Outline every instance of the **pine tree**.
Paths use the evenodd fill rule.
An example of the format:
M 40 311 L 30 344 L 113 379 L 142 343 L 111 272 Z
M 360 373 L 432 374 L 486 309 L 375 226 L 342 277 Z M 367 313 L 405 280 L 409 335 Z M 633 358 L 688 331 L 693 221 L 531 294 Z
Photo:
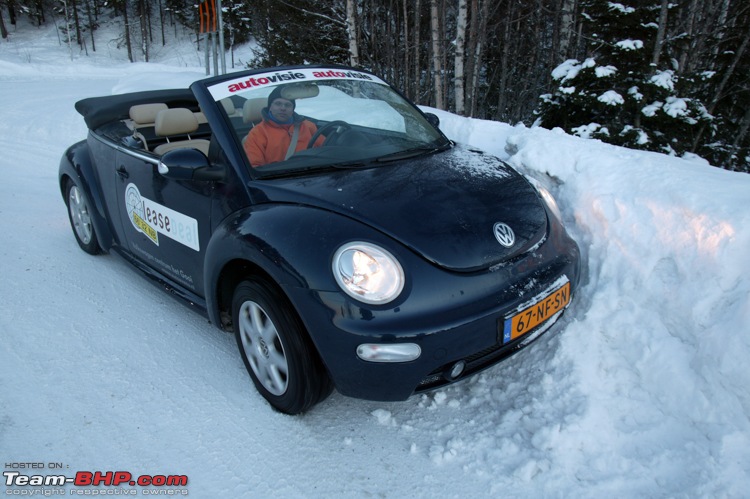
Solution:
M 660 22 L 667 22 L 668 16 L 663 16 L 660 2 L 656 0 L 637 1 L 630 0 L 628 4 L 599 0 L 583 0 L 582 5 L 587 56 L 584 60 L 570 59 L 558 66 L 551 74 L 557 87 L 553 93 L 542 96 L 538 112 L 540 125 L 547 127 L 560 127 L 569 132 L 628 147 L 681 155 L 691 150 L 694 138 L 701 125 L 710 124 L 712 119 L 699 99 L 680 97 L 693 83 L 692 78 L 678 73 L 675 60 L 669 56 L 670 46 L 659 34 Z

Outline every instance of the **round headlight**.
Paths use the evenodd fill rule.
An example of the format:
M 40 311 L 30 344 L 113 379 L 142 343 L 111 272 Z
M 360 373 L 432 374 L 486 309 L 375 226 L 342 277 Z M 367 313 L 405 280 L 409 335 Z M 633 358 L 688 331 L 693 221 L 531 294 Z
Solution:
M 562 222 L 562 215 L 558 205 L 556 201 L 549 191 L 536 179 L 532 177 L 526 177 L 530 182 L 536 189 L 546 204 L 550 209 L 555 217 Z
M 395 299 L 402 292 L 404 285 L 404 273 L 401 266 L 394 256 L 384 249 L 372 244 L 361 242 L 353 242 L 345 245 L 338 249 L 333 258 L 333 274 L 338 284 L 347 294 L 360 301 L 372 304 L 385 304 Z
M 545 188 L 540 186 L 538 190 L 540 194 L 555 216 L 558 220 L 562 221 L 562 215 L 558 205 L 556 201 L 549 191 Z

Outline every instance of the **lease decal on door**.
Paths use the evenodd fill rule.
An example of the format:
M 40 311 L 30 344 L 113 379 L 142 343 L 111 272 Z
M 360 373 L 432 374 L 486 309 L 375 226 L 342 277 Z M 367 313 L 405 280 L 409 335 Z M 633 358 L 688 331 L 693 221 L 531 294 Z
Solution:
M 131 183 L 127 187 L 125 191 L 125 200 L 129 219 L 135 228 L 149 238 L 154 244 L 159 245 L 159 233 L 194 250 L 199 252 L 198 222 L 192 218 L 146 198 L 142 197 L 136 185 Z

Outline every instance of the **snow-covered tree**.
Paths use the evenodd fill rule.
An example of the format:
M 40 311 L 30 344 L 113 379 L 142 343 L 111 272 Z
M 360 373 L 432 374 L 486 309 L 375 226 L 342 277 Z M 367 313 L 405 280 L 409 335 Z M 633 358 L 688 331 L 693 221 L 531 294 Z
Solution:
M 671 45 L 664 35 L 669 5 L 658 0 L 626 0 L 622 3 L 605 0 L 583 0 L 581 4 L 586 47 L 584 60 L 569 59 L 555 68 L 551 75 L 557 87 L 553 92 L 542 96 L 538 112 L 539 122 L 546 127 L 561 127 L 569 132 L 629 147 L 670 153 L 680 155 L 691 150 L 695 138 L 702 126 L 711 124 L 712 118 L 701 101 L 694 97 L 685 97 L 694 80 L 680 72 L 677 61 L 670 54 Z

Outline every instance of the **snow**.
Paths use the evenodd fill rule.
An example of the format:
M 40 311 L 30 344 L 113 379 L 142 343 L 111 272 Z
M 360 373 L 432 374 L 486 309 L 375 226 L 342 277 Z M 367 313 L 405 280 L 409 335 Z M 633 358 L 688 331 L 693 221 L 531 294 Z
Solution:
M 683 117 L 689 114 L 687 102 L 685 99 L 673 97 L 667 97 L 666 102 L 663 108 L 664 112 L 668 115 L 674 118 Z
M 556 131 L 464 118 L 437 110 L 443 131 L 453 139 L 494 153 L 545 185 L 556 198 L 567 226 L 582 248 L 586 270 L 584 283 L 562 321 L 564 326 L 498 366 L 452 387 L 394 404 L 348 399 L 336 393 L 303 417 L 289 417 L 273 412 L 254 390 L 232 339 L 149 283 L 116 256 L 90 257 L 76 246 L 56 182 L 59 159 L 66 147 L 85 136 L 85 125 L 72 106 L 77 99 L 133 89 L 170 87 L 202 76 L 201 58 L 184 45 L 153 56 L 160 63 L 130 64 L 110 45 L 99 43 L 100 54 L 74 57 L 51 35 L 33 30 L 0 42 L 0 222 L 3 234 L 0 291 L 0 387 L 0 453 L 7 473 L 74 475 L 78 471 L 126 470 L 134 474 L 176 474 L 190 477 L 183 491 L 194 497 L 743 497 L 750 487 L 750 258 L 750 212 L 747 208 L 750 176 L 714 168 L 703 161 L 629 150 Z M 5 487 L 8 495 L 40 490 L 28 487 Z M 19 468 L 18 463 L 44 463 L 41 469 Z
M 641 111 L 645 116 L 650 117 L 655 116 L 658 111 L 664 106 L 664 102 L 656 101 L 643 107 Z
M 562 63 L 552 71 L 551 76 L 552 74 L 553 79 L 558 80 L 562 82 L 573 79 L 577 76 L 580 70 L 580 62 L 574 59 L 569 59 Z
M 636 129 L 630 125 L 626 125 L 621 132 L 621 136 L 631 132 L 635 130 L 638 137 L 637 139 L 637 143 L 642 145 L 648 143 L 650 139 L 647 133 L 640 129 Z
M 608 6 L 611 10 L 615 10 L 621 13 L 625 14 L 629 14 L 635 12 L 635 9 L 631 7 L 626 7 L 625 5 L 618 3 L 610 2 L 609 1 Z
M 583 63 L 575 59 L 569 59 L 557 66 L 551 73 L 553 79 L 563 82 L 574 79 L 579 73 L 581 69 L 595 67 L 596 65 L 595 59 L 591 58 L 587 58 Z M 597 74 L 598 77 L 604 76 L 608 76 L 607 74 L 601 75 Z M 605 68 L 612 68 L 610 65 Z
M 613 66 L 610 65 L 606 66 L 599 66 L 595 68 L 595 73 L 598 78 L 603 78 L 611 76 L 617 72 L 617 68 Z
M 617 92 L 613 90 L 608 90 L 601 95 L 596 98 L 600 102 L 610 106 L 615 106 L 624 104 L 624 98 Z
M 590 124 L 572 128 L 572 131 L 576 136 L 584 138 L 591 138 L 596 132 L 607 134 L 609 133 L 607 128 L 602 126 L 597 123 L 590 123 Z
M 628 94 L 636 101 L 641 101 L 643 98 L 643 94 L 641 94 L 638 87 L 634 86 L 628 89 Z
M 642 108 L 641 111 L 646 117 L 653 117 L 660 109 L 672 118 L 682 118 L 691 123 L 696 123 L 695 119 L 689 117 L 688 100 L 682 98 L 672 97 L 667 97 L 666 102 L 656 101 Z
M 622 40 L 615 43 L 615 45 L 622 50 L 627 51 L 631 51 L 638 50 L 643 48 L 643 41 L 639 40 L 625 39 L 627 40 Z
M 673 70 L 667 70 L 663 71 L 657 71 L 655 75 L 651 77 L 649 81 L 656 86 L 663 88 L 670 91 L 674 91 L 675 81 L 675 76 Z

